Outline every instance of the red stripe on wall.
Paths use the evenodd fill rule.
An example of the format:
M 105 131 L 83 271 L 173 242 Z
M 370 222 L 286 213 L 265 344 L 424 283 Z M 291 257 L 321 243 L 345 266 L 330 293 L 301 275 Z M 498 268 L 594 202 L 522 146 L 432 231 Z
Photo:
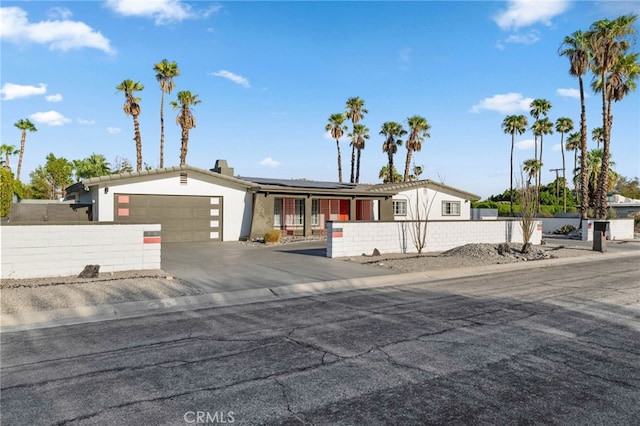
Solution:
M 332 234 L 332 238 L 341 238 L 343 237 L 343 233 L 341 232 L 333 232 Z
M 143 240 L 144 244 L 150 244 L 161 243 L 161 237 L 157 236 L 158 237 L 144 237 Z

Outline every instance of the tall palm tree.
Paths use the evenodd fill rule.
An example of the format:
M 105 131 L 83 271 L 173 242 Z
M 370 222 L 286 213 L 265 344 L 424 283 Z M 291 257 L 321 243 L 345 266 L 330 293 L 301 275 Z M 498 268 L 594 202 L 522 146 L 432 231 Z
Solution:
M 384 135 L 385 139 L 382 149 L 388 156 L 388 170 L 389 176 L 388 180 L 392 182 L 394 181 L 393 170 L 394 172 L 393 157 L 396 154 L 398 145 L 402 145 L 402 141 L 400 138 L 407 133 L 402 126 L 402 125 L 396 122 L 389 121 L 384 123 L 379 134 Z
M 596 142 L 598 150 L 600 148 L 600 144 L 603 143 L 604 136 L 603 133 L 603 128 L 601 127 L 597 127 L 593 129 L 592 130 L 592 140 Z
M 176 77 L 180 74 L 177 63 L 174 61 L 169 62 L 166 58 L 160 62 L 155 64 L 153 68 L 156 73 L 156 79 L 159 83 L 162 94 L 161 96 L 160 117 L 161 130 L 160 137 L 160 154 L 159 167 L 164 168 L 164 113 L 165 93 L 170 95 L 175 86 L 173 78 Z
M 551 108 L 551 104 L 548 100 L 544 99 L 534 99 L 530 105 L 530 114 L 535 120 L 533 129 L 535 146 L 535 157 L 539 160 L 542 166 L 542 145 L 540 148 L 540 154 L 538 157 L 537 141 L 537 137 L 540 136 L 540 126 L 538 123 L 542 117 L 546 117 L 548 112 Z M 541 173 L 542 169 L 540 169 L 539 174 L 536 178 L 536 186 L 539 190 L 541 183 Z M 535 127 L 538 126 L 538 130 L 536 133 Z
M 347 135 L 352 139 L 351 145 L 356 148 L 357 153 L 356 170 L 355 179 L 355 183 L 359 183 L 360 169 L 360 162 L 361 150 L 365 148 L 365 140 L 369 138 L 369 129 L 365 125 L 361 124 L 354 124 L 352 132 Z
M 410 174 L 410 168 L 412 153 L 421 151 L 422 143 L 424 139 L 430 137 L 429 131 L 431 127 L 425 118 L 417 115 L 407 118 L 407 122 L 409 129 L 409 136 L 405 144 L 407 151 L 405 163 L 405 169 L 403 179 L 403 181 L 408 181 Z
M 595 205 L 597 218 L 605 218 L 607 213 L 606 187 L 609 171 L 610 143 L 611 127 L 613 118 L 611 114 L 611 104 L 617 97 L 618 78 L 613 72 L 620 59 L 625 56 L 635 38 L 637 30 L 634 26 L 637 16 L 630 14 L 621 16 L 613 20 L 603 19 L 592 24 L 586 36 L 593 56 L 592 69 L 595 76 L 592 85 L 594 89 L 601 92 L 602 99 L 603 137 L 603 154 Z
M 0 155 L 4 155 L 5 156 L 3 168 L 10 169 L 10 157 L 19 153 L 21 151 L 18 149 L 13 145 L 3 144 L 0 147 Z
M 335 113 L 331 114 L 325 127 L 325 131 L 330 131 L 331 136 L 336 142 L 337 151 L 338 173 L 339 182 L 342 182 L 341 150 L 340 149 L 339 139 L 343 136 L 345 131 L 347 130 L 347 126 L 343 124 L 346 119 L 345 114 L 341 113 Z
M 599 182 L 601 174 L 601 170 L 603 159 L 603 148 L 597 148 L 589 151 L 587 155 L 587 169 L 584 171 L 587 176 L 587 182 L 586 191 L 588 195 L 588 206 L 596 208 L 597 203 L 596 195 L 597 196 Z M 612 170 L 610 170 L 605 185 L 605 192 L 614 187 L 619 175 Z M 610 160 L 609 164 L 611 168 L 616 163 Z
M 576 202 L 579 203 L 581 202 L 581 194 L 579 190 L 580 184 L 577 173 L 578 151 L 580 150 L 581 138 L 581 132 L 573 132 L 568 135 L 566 140 L 565 147 L 567 151 L 573 151 L 574 155 L 573 180 L 572 178 L 576 195 Z
M 136 144 L 137 170 L 138 172 L 142 171 L 142 147 L 138 116 L 140 115 L 141 111 L 140 103 L 141 99 L 135 96 L 135 93 L 144 89 L 144 86 L 138 82 L 128 79 L 124 79 L 116 88 L 117 90 L 123 92 L 125 96 L 125 102 L 123 106 L 123 110 L 127 116 L 132 116 L 134 125 L 134 139 Z
M 580 146 L 581 166 L 582 170 L 586 170 L 587 166 L 587 129 L 585 99 L 583 77 L 587 72 L 589 68 L 590 56 L 590 50 L 587 37 L 582 31 L 576 31 L 570 36 L 566 36 L 560 47 L 559 52 L 560 56 L 568 56 L 570 63 L 569 74 L 578 78 L 579 86 L 581 108 L 580 123 Z M 583 190 L 580 199 L 581 218 L 586 220 L 588 211 L 588 194 Z M 587 184 L 585 173 L 580 173 L 580 187 L 585 188 Z
M 538 171 L 538 175 L 536 178 L 536 191 L 538 198 L 536 201 L 536 206 L 538 213 L 540 207 L 539 192 L 541 184 L 541 177 L 543 162 L 543 138 L 545 134 L 553 134 L 553 123 L 549 119 L 545 117 L 536 121 L 533 126 L 533 132 L 540 140 L 540 148 L 539 155 L 538 159 L 540 163 L 540 167 Z
M 539 160 L 535 159 L 529 159 L 524 161 L 522 169 L 526 173 L 528 178 L 527 183 L 527 187 L 530 187 L 532 178 L 537 177 L 539 170 L 543 167 Z
M 569 132 L 573 130 L 574 126 L 573 121 L 569 118 L 565 117 L 561 117 L 556 120 L 555 126 L 555 130 L 561 134 L 561 143 L 560 143 L 562 159 L 562 166 L 563 190 L 563 211 L 566 212 L 566 170 L 565 157 L 564 146 L 565 148 L 564 139 L 564 135 Z
M 525 132 L 528 124 L 526 117 L 523 115 L 509 115 L 503 120 L 502 127 L 505 134 L 510 134 L 511 136 L 510 172 L 510 212 L 513 216 L 513 157 L 516 133 L 521 135 Z
M 338 150 L 338 182 L 342 182 L 342 156 L 340 153 L 340 139 L 348 127 L 344 124 L 346 117 L 343 113 L 339 112 L 329 116 L 329 121 L 324 129 L 329 132 L 331 132 L 331 136 L 336 142 L 336 147 Z
M 196 120 L 191 107 L 201 103 L 201 101 L 197 94 L 193 94 L 189 91 L 180 91 L 177 95 L 177 101 L 170 102 L 170 105 L 175 109 L 180 109 L 180 111 L 176 118 L 176 123 L 182 128 L 181 135 L 180 166 L 184 166 L 186 163 L 186 159 L 188 148 L 189 131 L 196 126 Z
M 352 121 L 352 126 L 356 127 L 355 126 L 368 112 L 368 110 L 364 108 L 364 101 L 358 97 L 352 97 L 347 100 L 346 105 L 347 110 L 345 113 L 347 117 Z M 356 149 L 358 152 L 357 167 L 359 170 L 360 153 L 360 149 L 365 148 L 363 143 L 362 148 L 359 149 L 356 145 L 352 144 L 351 161 L 351 171 L 350 182 L 352 183 L 356 182 L 354 174 L 354 163 L 356 163 L 355 153 Z
M 17 170 L 16 175 L 16 180 L 20 181 L 20 176 L 25 147 L 26 141 L 26 137 L 27 131 L 32 132 L 38 131 L 33 123 L 28 119 L 20 119 L 13 125 L 21 130 L 21 139 L 19 155 Z

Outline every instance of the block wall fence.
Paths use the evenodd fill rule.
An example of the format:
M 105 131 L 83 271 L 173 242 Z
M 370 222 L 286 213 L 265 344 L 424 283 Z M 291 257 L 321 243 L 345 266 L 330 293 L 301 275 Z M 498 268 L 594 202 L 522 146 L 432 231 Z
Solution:
M 412 234 L 417 222 L 413 221 L 397 221 L 393 222 L 328 222 L 327 237 L 327 257 L 358 256 L 364 254 L 371 255 L 374 249 L 378 249 L 380 253 L 417 253 Z M 497 221 L 429 221 L 427 227 L 426 244 L 422 251 L 427 252 L 445 251 L 463 245 L 473 243 L 500 243 L 504 242 L 523 243 L 520 221 L 510 220 L 499 220 Z M 542 237 L 542 225 L 540 221 L 536 221 L 533 234 L 530 240 L 532 244 L 540 244 Z
M 79 224 L 77 225 L 3 225 L 0 229 L 1 279 L 13 278 L 17 279 L 66 276 L 78 275 L 88 264 L 100 264 L 100 272 L 110 272 L 130 270 L 161 269 L 161 226 L 157 224 L 131 225 L 97 224 Z
M 593 224 L 596 220 L 591 219 L 581 222 L 581 218 L 541 218 L 543 233 L 547 234 L 551 234 L 565 225 L 570 225 L 576 228 L 582 227 L 582 241 L 593 241 Z M 606 238 L 610 240 L 629 240 L 634 238 L 634 222 L 633 218 L 624 218 L 622 219 L 609 219 L 606 234 Z

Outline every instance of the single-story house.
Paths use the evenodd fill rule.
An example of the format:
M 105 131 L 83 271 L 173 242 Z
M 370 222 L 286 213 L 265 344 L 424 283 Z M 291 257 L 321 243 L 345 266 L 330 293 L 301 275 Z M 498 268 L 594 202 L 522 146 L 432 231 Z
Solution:
M 414 205 L 420 206 L 424 195 L 433 201 L 429 219 L 470 219 L 469 200 L 480 198 L 472 194 L 428 181 L 420 181 L 394 184 L 368 185 L 300 180 L 258 178 L 234 176 L 233 171 L 224 160 L 217 160 L 215 168 L 207 170 L 186 166 L 127 173 L 85 179 L 67 188 L 67 198 L 72 200 L 75 207 L 87 207 L 90 211 L 90 218 L 95 221 L 121 223 L 161 223 L 163 242 L 190 241 L 233 241 L 261 238 L 268 230 L 279 229 L 286 235 L 300 235 L 307 236 L 326 233 L 326 221 L 350 220 L 363 221 L 418 220 Z

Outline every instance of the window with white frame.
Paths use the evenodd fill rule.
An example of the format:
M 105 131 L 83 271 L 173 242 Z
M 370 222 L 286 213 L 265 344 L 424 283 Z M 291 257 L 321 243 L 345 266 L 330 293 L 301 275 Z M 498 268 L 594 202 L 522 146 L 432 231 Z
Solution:
M 445 216 L 460 216 L 460 202 L 458 201 L 443 201 L 442 204 L 442 215 Z
M 407 214 L 407 201 L 405 200 L 393 200 L 393 204 L 394 216 L 406 216 Z
M 320 221 L 319 220 L 319 200 L 313 198 L 312 202 L 312 206 L 311 223 L 312 226 L 318 226 Z
M 274 203 L 274 228 L 276 229 L 280 229 L 282 225 L 282 212 L 283 202 L 282 198 L 275 198 Z

